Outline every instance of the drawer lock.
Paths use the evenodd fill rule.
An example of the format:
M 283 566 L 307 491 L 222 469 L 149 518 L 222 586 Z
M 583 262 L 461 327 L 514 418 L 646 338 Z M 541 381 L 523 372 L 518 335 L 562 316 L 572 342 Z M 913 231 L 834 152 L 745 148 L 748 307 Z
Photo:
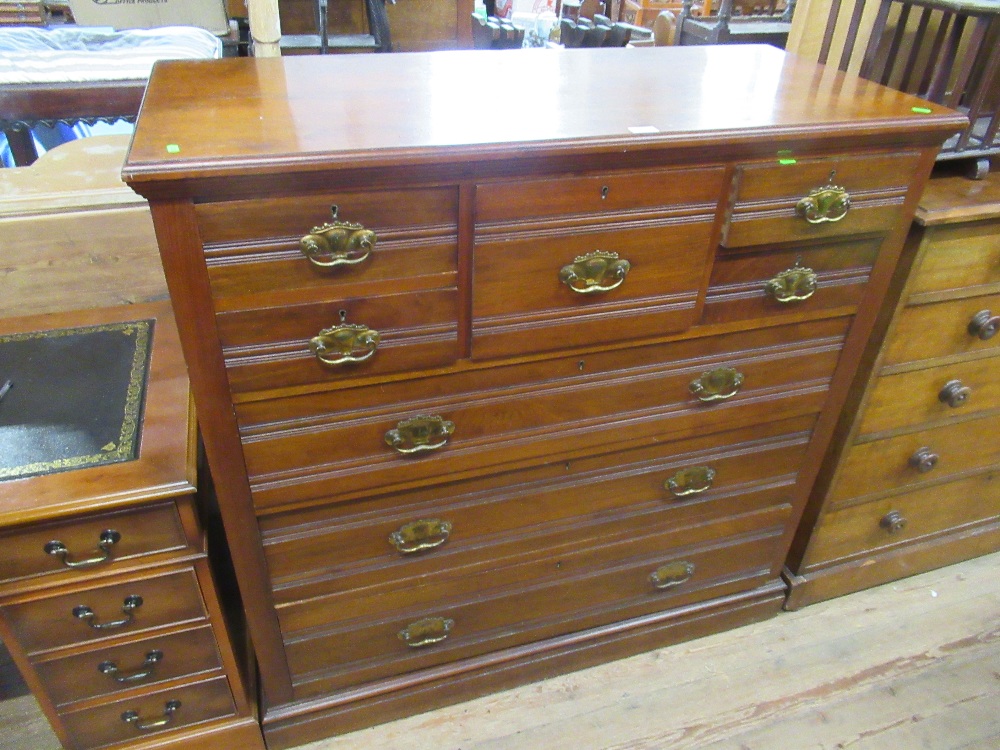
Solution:
M 64 566 L 71 569 L 88 568 L 110 561 L 112 557 L 112 549 L 121 539 L 120 533 L 113 529 L 109 529 L 102 532 L 94 555 L 80 560 L 73 559 L 73 555 L 61 541 L 55 540 L 48 542 L 43 548 L 45 553 L 50 555 L 59 556 Z
M 688 581 L 693 575 L 695 571 L 695 564 L 685 561 L 679 561 L 666 564 L 658 568 L 650 574 L 649 579 L 657 590 L 664 590 L 674 588 Z
M 700 494 L 711 488 L 716 474 L 715 470 L 706 466 L 699 466 L 682 469 L 665 481 L 664 486 L 677 498 Z
M 377 241 L 376 233 L 360 224 L 337 220 L 338 206 L 331 206 L 332 221 L 312 228 L 308 234 L 300 239 L 300 248 L 303 253 L 314 266 L 323 269 L 333 268 L 338 266 L 359 264 L 368 258 Z
M 156 649 L 148 652 L 142 665 L 131 672 L 123 673 L 115 662 L 109 660 L 100 663 L 97 668 L 99 672 L 108 676 L 116 682 L 122 684 L 140 682 L 150 677 L 154 674 L 156 663 L 162 660 L 164 654 Z
M 96 613 L 88 606 L 83 605 L 75 607 L 72 611 L 73 616 L 85 622 L 92 628 L 96 630 L 114 629 L 124 627 L 133 621 L 135 612 L 143 603 L 142 596 L 130 595 L 123 600 L 122 610 L 124 617 L 117 620 L 105 622 L 98 622 Z
M 831 223 L 839 221 L 846 216 L 851 205 L 851 198 L 848 192 L 842 187 L 833 184 L 835 171 L 830 173 L 828 184 L 811 190 L 808 195 L 798 201 L 795 208 L 796 214 L 811 224 Z
M 727 367 L 721 367 L 704 373 L 689 384 L 689 390 L 700 400 L 704 402 L 711 402 L 729 399 L 738 393 L 744 381 L 744 375 L 735 369 Z
M 445 640 L 454 626 L 454 620 L 440 617 L 432 617 L 419 620 L 408 625 L 397 634 L 399 638 L 412 648 L 418 648 L 428 646 Z
M 395 549 L 402 554 L 410 554 L 437 547 L 447 542 L 453 526 L 450 522 L 437 519 L 420 519 L 404 525 L 389 535 L 390 542 Z
M 972 391 L 970 387 L 966 386 L 959 380 L 951 380 L 946 383 L 938 395 L 939 400 L 952 408 L 956 408 L 961 406 L 967 402 L 971 395 Z
M 455 430 L 455 424 L 438 416 L 417 416 L 410 419 L 399 422 L 396 428 L 385 432 L 385 442 L 396 451 L 404 455 L 427 451 L 437 450 L 445 445 Z
M 137 729 L 141 731 L 148 731 L 161 728 L 167 726 L 172 723 L 175 714 L 181 706 L 180 700 L 170 700 L 165 703 L 162 717 L 154 719 L 146 720 L 142 719 L 136 711 L 126 711 L 121 714 L 121 720 L 126 723 L 132 725 Z
M 372 357 L 376 352 L 380 339 L 379 332 L 359 324 L 343 324 L 324 329 L 309 341 L 309 348 L 320 363 L 330 366 L 363 362 Z
M 585 255 L 576 257 L 572 263 L 562 267 L 559 273 L 559 280 L 573 291 L 582 294 L 591 294 L 608 292 L 621 285 L 631 268 L 630 261 L 618 257 L 618 253 L 600 250 L 596 250 Z

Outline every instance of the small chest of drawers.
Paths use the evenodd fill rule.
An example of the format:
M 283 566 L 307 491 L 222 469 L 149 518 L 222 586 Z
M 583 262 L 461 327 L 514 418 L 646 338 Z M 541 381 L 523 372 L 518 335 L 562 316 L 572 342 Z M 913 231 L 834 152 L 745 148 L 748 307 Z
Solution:
M 1000 318 L 1000 182 L 993 174 L 982 183 L 944 174 L 928 182 L 899 268 L 899 295 L 887 301 L 885 340 L 872 342 L 874 362 L 869 373 L 860 372 L 855 395 L 843 417 L 842 440 L 833 443 L 789 562 L 790 607 L 797 607 L 996 550 L 1000 545 L 1000 453 L 995 424 L 1000 408 L 1000 391 L 997 386 Z
M 17 372 L 0 407 L 0 424 L 6 452 L 0 488 L 0 537 L 5 553 L 0 563 L 0 634 L 63 746 L 72 749 L 151 747 L 196 750 L 232 746 L 263 747 L 253 705 L 248 696 L 247 665 L 230 637 L 207 556 L 205 537 L 196 500 L 195 429 L 186 374 L 170 304 L 158 303 L 0 321 L 0 342 L 43 341 L 48 346 L 17 351 L 18 363 L 5 358 L 2 376 Z M 98 335 L 134 340 L 127 380 L 101 387 L 101 369 L 115 370 L 114 361 L 81 361 L 71 358 L 90 346 L 108 355 L 95 340 Z M 97 414 L 121 424 L 120 440 L 86 451 L 102 428 L 88 424 Z M 61 421 L 49 415 L 70 413 L 64 408 L 49 409 L 28 393 L 33 389 L 66 402 L 82 421 Z M 90 401 L 73 391 L 73 381 L 97 377 Z M 43 373 L 47 366 L 60 369 L 50 385 Z M 127 392 L 122 402 L 113 400 L 120 387 Z M 38 358 L 41 368 L 26 360 Z
M 164 65 L 154 74 L 124 174 L 150 200 L 211 463 L 261 669 L 267 744 L 284 747 L 772 615 L 785 599 L 780 573 L 790 538 L 939 142 L 960 119 L 873 85 L 825 74 L 768 47 L 530 52 L 498 57 L 489 52 L 220 62 L 209 72 L 198 65 Z M 472 73 L 495 65 L 536 86 L 503 93 L 484 89 Z M 752 95 L 709 71 L 752 71 Z M 863 123 L 851 136 L 837 131 L 847 121 Z M 698 71 L 680 82 L 664 69 Z

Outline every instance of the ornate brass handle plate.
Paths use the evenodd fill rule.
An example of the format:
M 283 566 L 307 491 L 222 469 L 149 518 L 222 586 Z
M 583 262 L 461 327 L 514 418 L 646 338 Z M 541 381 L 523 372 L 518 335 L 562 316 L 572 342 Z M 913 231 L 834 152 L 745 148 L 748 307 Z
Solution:
M 72 611 L 73 616 L 85 622 L 93 629 L 97 630 L 114 629 L 124 627 L 133 621 L 135 612 L 143 603 L 142 596 L 132 595 L 126 597 L 123 601 L 122 610 L 124 617 L 117 620 L 105 622 L 98 622 L 96 613 L 87 605 L 76 606 Z
M 883 516 L 879 523 L 880 527 L 887 531 L 888 533 L 893 534 L 898 532 L 905 528 L 907 521 L 899 511 L 894 510 Z
M 981 340 L 989 340 L 995 335 L 1000 327 L 1000 316 L 993 315 L 989 309 L 977 312 L 973 317 L 968 326 L 968 332 Z
M 389 535 L 390 542 L 395 549 L 402 554 L 411 554 L 440 546 L 447 541 L 452 530 L 452 526 L 450 522 L 437 519 L 420 519 L 404 525 Z
M 649 578 L 655 588 L 661 590 L 671 589 L 680 585 L 688 581 L 693 575 L 695 571 L 695 564 L 685 561 L 678 561 L 666 564 L 658 568 L 650 574 Z
M 312 338 L 309 343 L 310 350 L 321 364 L 331 366 L 362 362 L 372 357 L 376 352 L 380 339 L 379 332 L 359 324 L 341 324 L 320 331 L 318 335 Z
M 161 728 L 168 725 L 173 721 L 174 715 L 181 706 L 180 700 L 169 700 L 164 705 L 163 716 L 157 719 L 145 720 L 141 718 L 137 712 L 132 710 L 126 711 L 121 714 L 121 720 L 127 724 L 130 724 L 140 731 L 148 731 Z
M 572 263 L 562 267 L 559 273 L 559 280 L 573 291 L 582 294 L 593 294 L 611 291 L 622 284 L 631 267 L 629 260 L 619 258 L 619 253 L 599 250 L 576 257 Z
M 846 216 L 851 206 L 851 198 L 848 192 L 842 187 L 832 184 L 836 172 L 831 172 L 827 185 L 813 189 L 795 205 L 796 214 L 811 224 L 831 223 L 839 221 Z
M 722 367 L 704 373 L 689 384 L 689 390 L 700 400 L 704 402 L 711 402 L 729 399 L 738 393 L 744 380 L 743 374 L 732 368 Z
M 716 474 L 715 470 L 706 466 L 698 466 L 681 469 L 666 481 L 663 486 L 676 497 L 684 497 L 703 493 L 711 488 Z
M 956 408 L 961 406 L 966 403 L 971 396 L 972 392 L 971 388 L 965 385 L 959 380 L 951 380 L 946 383 L 941 390 L 938 395 L 939 400 L 952 408 Z
M 163 652 L 156 650 L 148 651 L 142 665 L 138 668 L 127 673 L 122 672 L 115 662 L 109 660 L 100 663 L 97 668 L 99 672 L 108 676 L 116 682 L 122 684 L 140 682 L 150 677 L 154 674 L 156 664 L 163 659 Z
M 377 241 L 376 233 L 360 224 L 337 220 L 339 206 L 331 206 L 332 221 L 312 228 L 308 234 L 301 238 L 300 245 L 301 250 L 311 263 L 318 268 L 327 269 L 345 265 L 357 265 L 368 258 Z
M 921 473 L 926 473 L 932 470 L 937 464 L 939 460 L 938 454 L 933 453 L 929 447 L 920 447 L 909 459 L 908 464 Z
M 800 266 L 797 262 L 793 267 L 779 273 L 764 284 L 765 292 L 778 302 L 783 304 L 803 301 L 809 298 L 816 292 L 818 276 L 812 269 Z
M 421 415 L 399 422 L 396 428 L 385 432 L 385 443 L 401 454 L 411 454 L 439 449 L 445 445 L 455 430 L 455 424 L 438 416 L 431 416 Z
M 446 640 L 454 625 L 454 620 L 440 617 L 432 617 L 419 620 L 408 625 L 397 634 L 399 638 L 412 648 L 418 648 L 428 646 Z
M 60 557 L 63 565 L 68 568 L 76 569 L 93 567 L 112 560 L 112 549 L 121 539 L 120 533 L 111 528 L 100 533 L 99 542 L 94 555 L 77 561 L 67 547 L 59 540 L 49 541 L 43 548 L 46 554 Z

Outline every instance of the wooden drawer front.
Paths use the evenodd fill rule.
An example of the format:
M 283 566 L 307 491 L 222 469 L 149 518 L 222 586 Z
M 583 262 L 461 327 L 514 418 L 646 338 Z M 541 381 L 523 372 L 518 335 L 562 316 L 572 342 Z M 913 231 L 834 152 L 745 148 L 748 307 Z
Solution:
M 911 542 L 941 532 L 949 532 L 1000 516 L 1000 476 L 996 471 L 953 482 L 916 490 L 871 502 L 839 509 L 825 515 L 813 535 L 805 563 L 805 569 L 845 558 Z
M 72 592 L 3 607 L 3 612 L 24 650 L 30 654 L 63 646 L 142 632 L 148 629 L 169 624 L 204 619 L 206 615 L 194 569 L 140 578 L 128 582 L 83 589 Z M 90 620 L 74 616 L 76 607 L 89 607 L 95 614 Z M 130 619 L 125 601 L 134 596 L 142 597 L 142 604 L 130 610 Z M 124 620 L 124 625 L 99 629 L 90 624 L 109 624 Z
M 581 217 L 591 221 L 605 215 L 620 215 L 667 207 L 686 207 L 714 213 L 721 197 L 725 170 L 721 167 L 687 170 L 660 170 L 644 172 L 630 172 L 547 179 L 483 183 L 476 186 L 476 220 L 479 225 L 498 224 L 536 219 Z
M 787 249 L 769 248 L 745 252 L 723 252 L 718 254 L 713 265 L 702 322 L 707 324 L 766 318 L 790 314 L 807 314 L 825 310 L 849 313 L 855 310 L 863 292 L 881 243 L 879 239 L 867 239 Z M 767 283 L 797 266 L 812 270 L 817 276 L 816 290 L 808 298 L 780 301 L 766 290 Z
M 908 187 L 918 162 L 918 154 L 900 154 L 848 156 L 819 159 L 808 159 L 782 164 L 776 161 L 742 166 L 737 170 L 734 199 L 729 222 L 722 241 L 724 247 L 738 247 L 779 242 L 805 241 L 829 237 L 887 232 L 896 225 Z M 841 220 L 812 223 L 796 213 L 796 205 L 812 191 L 827 186 L 832 179 L 833 184 L 846 190 L 850 196 L 850 208 Z
M 859 429 L 860 436 L 959 417 L 966 417 L 977 413 L 1000 408 L 1000 360 L 994 357 L 961 362 L 924 369 L 879 376 L 867 403 Z
M 61 717 L 69 733 L 81 748 L 98 748 L 117 743 L 136 743 L 148 738 L 167 734 L 176 729 L 235 715 L 235 708 L 228 682 L 223 676 L 201 682 L 185 685 L 74 712 L 61 713 Z M 134 722 L 126 722 L 122 716 L 128 712 L 133 712 L 139 716 Z M 170 702 L 180 703 L 171 713 L 165 709 Z M 150 726 L 162 721 L 163 726 Z
M 764 421 L 774 421 L 817 411 L 825 398 L 827 384 L 838 359 L 845 321 L 834 320 L 808 326 L 733 335 L 728 343 L 737 345 L 784 339 L 784 343 L 685 361 L 666 356 L 671 350 L 682 351 L 694 343 L 597 354 L 585 360 L 582 370 L 578 359 L 513 366 L 502 374 L 496 370 L 394 383 L 339 393 L 337 403 L 352 402 L 353 410 L 323 415 L 323 395 L 243 405 L 245 456 L 258 508 L 266 508 L 295 497 L 345 496 L 363 489 L 369 495 L 398 483 L 432 480 L 462 472 L 487 473 L 490 467 L 520 459 L 600 451 L 625 439 L 646 440 L 700 435 Z M 415 415 L 432 415 L 454 424 L 453 433 L 439 449 L 403 456 L 387 444 L 387 434 Z M 690 390 L 691 383 L 706 372 L 726 367 L 744 375 L 741 389 L 729 400 L 703 403 Z M 795 336 L 823 331 L 827 337 L 795 341 Z M 313 406 L 297 418 L 292 416 L 304 404 Z
M 326 382 L 338 382 L 352 378 L 410 370 L 419 370 L 452 363 L 458 358 L 457 293 L 454 288 L 413 294 L 390 295 L 218 314 L 217 324 L 228 369 L 230 386 L 234 392 Z M 359 345 L 348 353 L 349 361 L 337 363 L 343 353 L 331 347 L 323 356 L 332 363 L 321 362 L 310 348 L 310 341 L 324 330 L 346 324 L 364 326 L 377 333 L 375 345 Z
M 927 230 L 926 248 L 917 269 L 911 273 L 909 291 L 910 295 L 947 292 L 1000 284 L 1000 227 L 996 221 L 935 227 Z
M 974 355 L 996 351 L 1000 341 L 1000 335 L 995 335 L 985 340 L 970 332 L 969 327 L 974 317 L 982 311 L 990 311 L 991 316 L 1000 315 L 1000 295 L 979 297 L 906 307 L 898 316 L 894 330 L 884 348 L 883 366 L 957 355 Z
M 829 496 L 832 502 L 938 480 L 951 475 L 988 467 L 1000 462 L 1000 441 L 996 440 L 996 420 L 992 416 L 979 419 L 954 423 L 930 429 L 852 446 Z M 934 457 L 923 461 L 924 472 L 918 468 L 919 453 L 923 452 Z
M 519 565 L 496 569 L 477 577 L 478 591 L 468 597 L 450 598 L 448 576 L 424 578 L 396 588 L 393 596 L 366 597 L 363 592 L 355 592 L 350 610 L 339 609 L 337 622 L 319 601 L 279 609 L 290 669 L 304 694 L 311 691 L 305 683 L 322 680 L 323 690 L 409 671 L 697 601 L 758 585 L 775 573 L 777 548 L 788 511 L 786 507 L 697 527 L 649 529 L 649 536 L 619 540 L 597 549 L 559 550 Z M 438 617 L 454 621 L 446 640 L 423 647 L 409 647 L 399 633 L 421 619 Z M 669 563 L 690 563 L 688 579 L 660 591 L 651 581 L 652 573 Z
M 134 688 L 155 685 L 169 680 L 203 674 L 222 669 L 215 636 L 211 627 L 206 625 L 194 629 L 135 641 L 112 647 L 103 647 L 78 655 L 36 663 L 35 667 L 48 695 L 56 705 L 61 705 L 96 697 L 110 695 Z
M 473 358 L 505 356 L 668 334 L 688 328 L 696 321 L 710 254 L 714 215 L 677 219 L 670 218 L 615 226 L 572 226 L 534 231 L 477 232 L 473 265 Z M 565 269 L 590 263 L 579 259 L 600 251 L 612 251 L 631 264 L 623 280 L 607 275 L 599 285 L 610 290 L 593 293 L 574 291 L 591 288 L 578 281 L 569 286 L 560 280 Z
M 457 260 L 457 187 L 319 196 L 309 196 L 196 205 L 196 210 L 217 310 L 225 311 L 330 299 L 337 295 L 366 295 L 376 293 L 395 293 L 454 286 Z M 312 264 L 300 250 L 300 238 L 331 219 L 330 205 L 339 205 L 339 220 L 363 224 L 378 236 L 369 258 L 357 264 L 321 269 Z
M 138 509 L 91 515 L 55 523 L 5 531 L 0 537 L 4 551 L 0 559 L 0 580 L 5 582 L 42 575 L 71 571 L 67 564 L 81 566 L 73 569 L 80 576 L 92 570 L 113 570 L 117 561 L 128 560 L 136 557 L 187 548 L 188 542 L 175 504 L 171 502 L 145 506 Z M 51 543 L 61 544 L 68 552 L 49 554 L 45 549 Z M 49 549 L 60 549 L 53 544 Z
M 509 548 L 539 547 L 542 539 L 560 533 L 581 538 L 586 527 L 606 520 L 613 514 L 645 518 L 666 509 L 675 524 L 734 512 L 724 500 L 740 495 L 739 511 L 749 510 L 743 499 L 758 487 L 780 488 L 784 494 L 795 480 L 812 422 L 812 417 L 601 456 L 364 501 L 262 519 L 266 554 L 277 601 L 284 602 L 315 595 L 314 589 L 342 588 L 343 575 L 379 569 L 385 577 L 424 575 L 483 561 L 484 556 L 497 557 Z M 670 491 L 667 481 L 684 482 L 682 471 L 699 467 L 710 469 L 713 475 L 706 483 L 693 482 Z M 447 529 L 431 524 L 425 537 L 412 538 L 406 527 L 427 519 L 445 522 Z

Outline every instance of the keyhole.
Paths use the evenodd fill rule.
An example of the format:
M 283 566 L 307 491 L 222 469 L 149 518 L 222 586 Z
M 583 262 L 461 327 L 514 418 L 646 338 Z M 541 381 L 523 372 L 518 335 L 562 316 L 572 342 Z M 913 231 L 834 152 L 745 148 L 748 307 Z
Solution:
M 585 361 L 582 360 L 578 362 L 578 368 L 580 372 L 584 371 L 585 367 Z
M 607 186 L 602 186 L 601 191 L 601 199 L 603 200 L 607 198 L 609 191 L 609 187 Z
M 339 314 L 340 322 L 343 323 L 345 322 L 347 317 L 347 313 L 346 309 L 341 309 L 340 311 L 339 309 Z

